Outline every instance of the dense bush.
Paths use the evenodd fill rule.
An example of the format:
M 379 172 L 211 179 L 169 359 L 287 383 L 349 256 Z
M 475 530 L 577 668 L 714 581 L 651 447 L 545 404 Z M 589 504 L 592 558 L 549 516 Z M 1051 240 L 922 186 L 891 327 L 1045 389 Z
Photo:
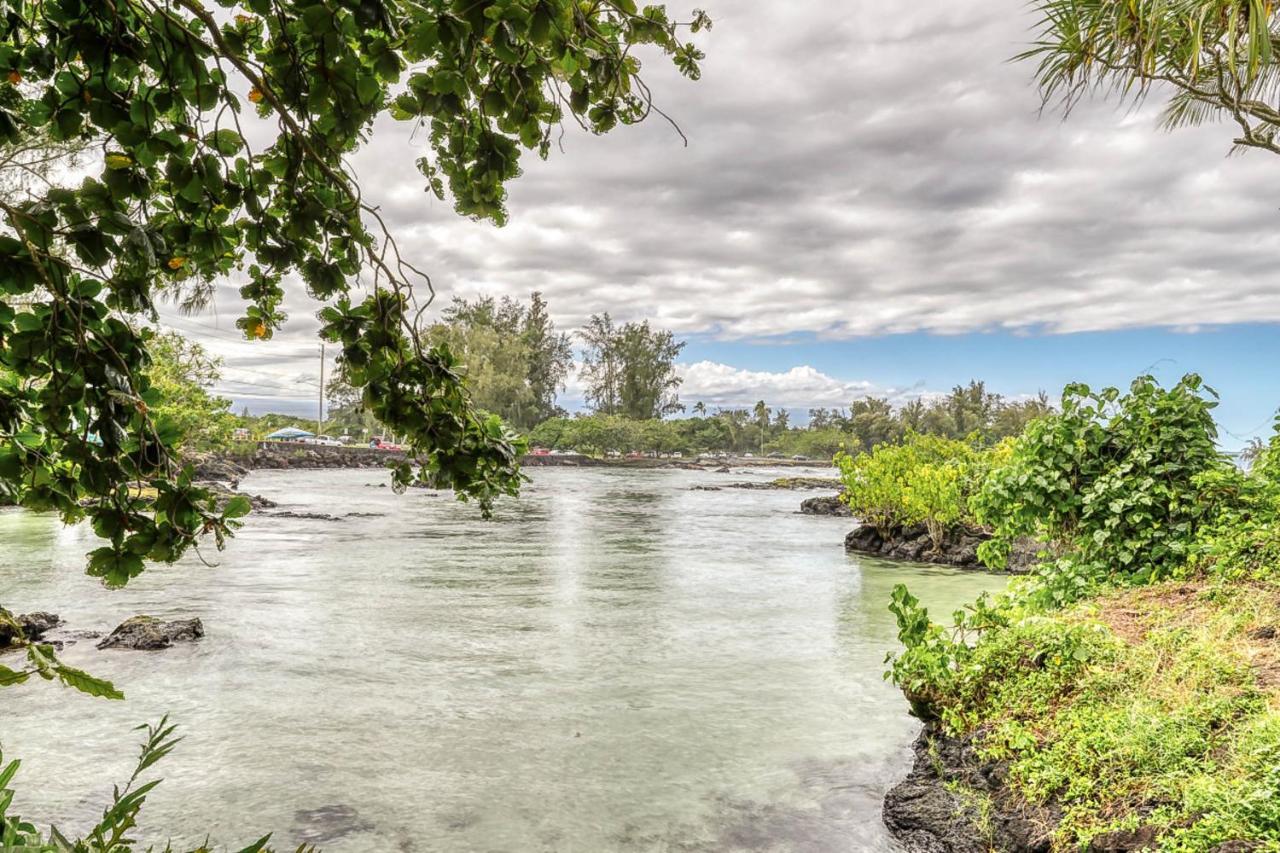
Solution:
M 989 456 L 1002 454 L 1004 450 L 981 450 L 972 443 L 935 436 L 908 433 L 901 443 L 879 445 L 869 452 L 857 455 L 837 454 L 836 461 L 845 488 L 844 497 L 855 517 L 876 528 L 883 538 L 904 526 L 925 523 L 935 547 L 939 547 L 946 532 L 955 526 L 972 520 L 968 507 L 971 495 L 989 464 Z
M 1195 570 L 1207 571 L 1231 579 L 1280 580 L 1280 419 L 1270 443 L 1255 460 L 1247 473 L 1234 467 L 1201 475 L 1197 482 L 1210 521 L 1201 528 L 1191 563 Z
M 1217 431 L 1211 415 L 1217 396 L 1195 375 L 1186 376 L 1171 389 L 1162 389 L 1151 376 L 1138 377 L 1124 396 L 1114 387 L 1095 393 L 1083 384 L 1065 388 L 1060 411 L 1034 422 L 1014 444 L 1008 462 L 991 473 L 972 502 L 978 519 L 994 527 L 998 541 L 984 547 L 983 560 L 997 563 L 1001 546 L 1013 537 L 1028 536 L 1053 544 L 1064 557 L 1045 568 L 1045 593 L 1061 605 L 1084 595 L 1108 577 L 1140 584 L 1167 577 L 1186 563 L 1199 530 L 1209 517 L 1211 508 L 1202 496 L 1202 478 L 1230 467 L 1216 446 Z

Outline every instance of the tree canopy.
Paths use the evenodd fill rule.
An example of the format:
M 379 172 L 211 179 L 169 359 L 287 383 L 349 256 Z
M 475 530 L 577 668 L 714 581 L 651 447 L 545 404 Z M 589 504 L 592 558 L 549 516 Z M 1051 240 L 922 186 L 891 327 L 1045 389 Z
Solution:
M 582 374 L 587 386 L 586 395 L 588 403 L 597 414 L 618 415 L 637 420 L 658 418 L 683 410 L 677 391 L 682 381 L 675 371 L 675 361 L 684 346 L 670 331 L 651 329 L 647 320 L 616 326 L 608 313 L 592 316 L 581 334 L 585 348 Z
M 176 560 L 206 531 L 222 538 L 234 524 L 202 490 L 177 474 L 172 435 L 158 428 L 151 410 L 159 399 L 148 375 L 150 343 L 133 318 L 154 315 L 156 298 L 225 275 L 243 283 L 244 314 L 236 323 L 248 340 L 268 340 L 286 319 L 282 307 L 286 284 L 298 280 L 322 304 L 323 337 L 339 345 L 348 378 L 376 419 L 404 436 L 421 464 L 417 477 L 488 505 L 518 488 L 520 443 L 497 418 L 475 412 L 450 352 L 423 344 L 419 322 L 431 283 L 399 250 L 345 159 L 363 143 L 381 114 L 420 128 L 430 150 L 415 162 L 427 189 L 465 215 L 504 223 L 506 184 L 518 175 L 522 149 L 545 155 L 566 118 L 598 133 L 646 118 L 654 108 L 634 48 L 656 45 L 686 77 L 697 78 L 701 52 L 680 34 L 709 25 L 702 12 L 680 25 L 660 5 L 638 9 L 631 0 L 339 0 L 247 0 L 234 15 L 230 0 L 118 0 L 4 0 L 0 11 L 0 140 L 7 149 L 39 138 L 88 144 L 102 153 L 97 171 L 76 185 L 51 185 L 29 198 L 0 200 L 0 438 L 0 484 L 25 506 L 59 511 L 67 522 L 89 516 L 107 544 L 91 555 L 91 572 L 119 585 L 142 570 L 145 559 Z M 162 497 L 148 505 L 125 486 L 148 482 Z M 394 474 L 403 486 L 415 476 L 407 464 Z
M 556 404 L 556 399 L 574 363 L 570 335 L 556 331 L 541 293 L 534 292 L 527 307 L 508 297 L 499 300 L 483 297 L 470 301 L 457 298 L 442 314 L 441 321 L 431 326 L 425 334 L 432 345 L 444 345 L 460 362 L 459 371 L 466 377 L 474 405 L 480 410 L 495 413 L 521 431 L 528 431 L 544 420 L 564 413 Z

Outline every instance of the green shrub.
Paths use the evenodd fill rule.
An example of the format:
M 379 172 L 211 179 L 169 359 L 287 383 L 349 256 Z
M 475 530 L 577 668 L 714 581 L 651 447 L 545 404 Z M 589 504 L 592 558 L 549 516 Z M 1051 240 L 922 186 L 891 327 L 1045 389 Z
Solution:
M 1280 580 L 1280 421 L 1268 447 L 1247 473 L 1234 468 L 1202 474 L 1196 482 L 1203 502 L 1212 521 L 1201 528 L 1192 561 L 1193 569 L 1208 571 L 1229 579 Z
M 844 497 L 855 517 L 876 528 L 882 537 L 887 537 L 900 527 L 920 523 L 926 524 L 936 549 L 947 530 L 956 525 L 971 520 L 968 508 L 971 493 L 980 481 L 980 472 L 985 470 L 987 455 L 997 452 L 977 449 L 974 444 L 931 435 L 908 433 L 901 443 L 878 444 L 871 452 L 857 455 L 838 454 L 835 460 L 845 487 Z
M 965 517 L 964 484 L 965 472 L 961 464 L 953 460 L 942 464 L 927 463 L 919 465 L 913 470 L 905 485 L 903 499 L 907 523 L 925 523 L 935 550 L 940 549 L 946 532 Z
M 1193 373 L 1168 390 L 1161 388 L 1151 376 L 1138 377 L 1124 396 L 1112 387 L 1095 394 L 1086 385 L 1070 385 L 1064 390 L 1061 412 L 1033 422 L 1014 445 L 1009 460 L 988 477 L 972 503 L 978 518 L 994 527 L 999 539 L 1028 536 L 1057 544 L 1069 556 L 1043 568 L 1046 604 L 1061 605 L 1081 597 L 1107 577 L 1141 584 L 1170 576 L 1188 561 L 1198 530 L 1209 515 L 1197 482 L 1205 475 L 1229 467 L 1216 447 L 1216 428 L 1211 415 L 1217 396 Z M 1000 544 L 985 547 L 985 557 L 996 557 Z

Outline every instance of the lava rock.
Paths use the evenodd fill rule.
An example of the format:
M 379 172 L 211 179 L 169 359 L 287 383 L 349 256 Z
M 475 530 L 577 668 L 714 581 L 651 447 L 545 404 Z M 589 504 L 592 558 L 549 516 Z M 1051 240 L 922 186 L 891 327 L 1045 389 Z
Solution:
M 8 648 L 19 635 L 19 631 L 26 640 L 33 641 L 41 639 L 45 633 L 62 624 L 61 619 L 55 614 L 39 611 L 17 616 L 0 607 L 0 635 L 0 650 Z
M 970 568 L 983 568 L 978 554 L 980 546 L 991 538 L 991 534 L 983 529 L 958 526 L 947 531 L 940 544 L 936 547 L 923 524 L 896 528 L 883 535 L 870 525 L 862 524 L 846 536 L 845 547 L 847 551 L 907 561 L 931 563 Z M 1026 573 L 1037 561 L 1041 545 L 1029 539 L 1021 539 L 1014 542 L 1006 570 L 1012 573 Z
M 969 739 L 946 736 L 934 726 L 927 726 L 914 745 L 915 760 L 909 777 L 890 790 L 884 799 L 882 816 L 886 826 L 909 853 L 986 853 L 992 849 L 1012 853 L 1049 853 L 1053 830 L 1061 820 L 1061 811 L 1054 806 L 1032 806 L 1024 802 L 1007 785 L 1007 767 L 1002 763 L 982 760 Z M 989 803 L 985 810 L 978 807 L 979 797 Z M 971 797 L 961 793 L 966 788 L 972 792 Z
M 214 482 L 226 484 L 228 488 L 235 489 L 243 477 L 249 473 L 249 469 L 237 461 L 211 454 L 191 460 L 193 471 L 193 479 L 199 482 Z
M 98 649 L 120 648 L 138 650 L 157 650 L 169 648 L 176 642 L 194 641 L 204 636 L 203 624 L 199 618 L 166 622 L 151 616 L 141 615 L 128 619 L 97 644 Z
M 38 639 L 45 633 L 62 624 L 62 620 L 56 614 L 40 611 L 21 615 L 17 619 L 28 639 L 33 640 Z
M 1149 826 L 1143 826 L 1136 829 L 1128 830 L 1121 830 L 1099 834 L 1092 839 L 1087 849 L 1087 853 L 1133 853 L 1137 851 L 1157 849 L 1157 831 L 1155 827 Z
M 852 513 L 847 504 L 842 500 L 841 496 L 822 496 L 805 499 L 801 504 L 800 511 L 805 514 L 841 517 L 851 517 Z

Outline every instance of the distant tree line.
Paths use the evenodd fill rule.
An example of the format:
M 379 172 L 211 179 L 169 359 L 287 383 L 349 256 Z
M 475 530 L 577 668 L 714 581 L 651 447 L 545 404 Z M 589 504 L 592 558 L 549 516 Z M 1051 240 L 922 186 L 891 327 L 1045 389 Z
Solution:
M 595 454 L 636 451 L 652 453 L 685 452 L 779 453 L 826 460 L 842 450 L 853 455 L 886 444 L 896 444 L 912 433 L 966 441 L 975 446 L 990 446 L 1007 437 L 1019 435 L 1028 423 L 1054 411 L 1043 393 L 1031 399 L 1010 400 L 987 390 L 983 382 L 973 381 L 931 400 L 916 399 L 896 408 L 887 398 L 865 397 L 845 408 L 810 408 L 808 425 L 793 426 L 789 409 L 769 407 L 763 399 L 750 408 L 719 408 L 711 412 L 703 402 L 693 404 L 691 418 L 639 420 L 606 413 L 553 418 L 538 425 L 530 434 L 530 441 L 537 446 Z
M 533 446 L 602 455 L 610 452 L 681 453 L 718 452 L 768 454 L 828 459 L 841 451 L 855 455 L 915 434 L 965 441 L 983 447 L 1021 433 L 1026 424 L 1053 411 L 1044 393 L 1032 399 L 1006 399 L 977 381 L 954 387 L 950 393 L 895 406 L 888 398 L 866 396 L 843 408 L 810 408 L 806 425 L 793 425 L 791 410 L 759 400 L 753 407 L 709 407 L 702 400 L 691 405 L 689 417 L 668 417 L 687 411 L 678 394 L 681 382 L 675 363 L 684 346 L 670 331 L 651 328 L 648 322 L 615 323 L 608 313 L 592 316 L 581 333 L 580 379 L 588 412 L 571 415 L 557 402 L 574 368 L 574 337 L 556 329 L 541 293 L 534 292 L 526 304 L 511 298 L 456 299 L 423 334 L 425 345 L 447 347 L 457 358 L 475 407 L 498 415 L 528 436 Z M 254 439 L 288 425 L 316 431 L 314 418 L 277 414 L 232 416 L 229 402 L 209 392 L 220 377 L 220 363 L 197 345 L 172 332 L 156 337 L 150 374 L 163 399 L 156 412 L 181 435 L 185 450 L 218 449 L 231 444 L 235 427 L 246 428 Z M 322 430 L 331 436 L 348 435 L 360 440 L 387 432 L 373 416 L 363 393 L 348 382 L 342 361 L 324 389 L 329 409 Z
M 670 331 L 652 328 L 647 321 L 618 324 L 608 313 L 591 316 L 578 336 L 582 360 L 578 374 L 587 411 L 571 417 L 557 402 L 574 367 L 574 338 L 556 330 L 541 294 L 534 292 L 527 305 L 510 298 L 456 299 L 426 334 L 429 343 L 446 345 L 458 358 L 476 407 L 497 414 L 530 437 L 532 445 L 595 454 L 638 451 L 654 453 L 713 451 L 767 453 L 829 458 L 839 451 L 858 452 L 917 433 L 989 444 L 1021 432 L 1026 423 L 1052 411 L 1045 394 L 1029 400 L 1010 400 L 989 391 L 983 382 L 975 381 L 932 399 L 916 399 L 896 408 L 887 398 L 869 396 L 852 402 L 848 408 L 811 408 L 806 426 L 792 426 L 790 410 L 760 401 L 750 408 L 723 407 L 710 411 L 704 402 L 693 403 L 690 418 L 669 417 L 687 411 L 679 396 L 681 380 L 675 365 L 684 346 Z M 355 432 L 376 427 L 362 421 L 360 397 L 346 393 L 340 374 L 329 390 L 332 421 Z

